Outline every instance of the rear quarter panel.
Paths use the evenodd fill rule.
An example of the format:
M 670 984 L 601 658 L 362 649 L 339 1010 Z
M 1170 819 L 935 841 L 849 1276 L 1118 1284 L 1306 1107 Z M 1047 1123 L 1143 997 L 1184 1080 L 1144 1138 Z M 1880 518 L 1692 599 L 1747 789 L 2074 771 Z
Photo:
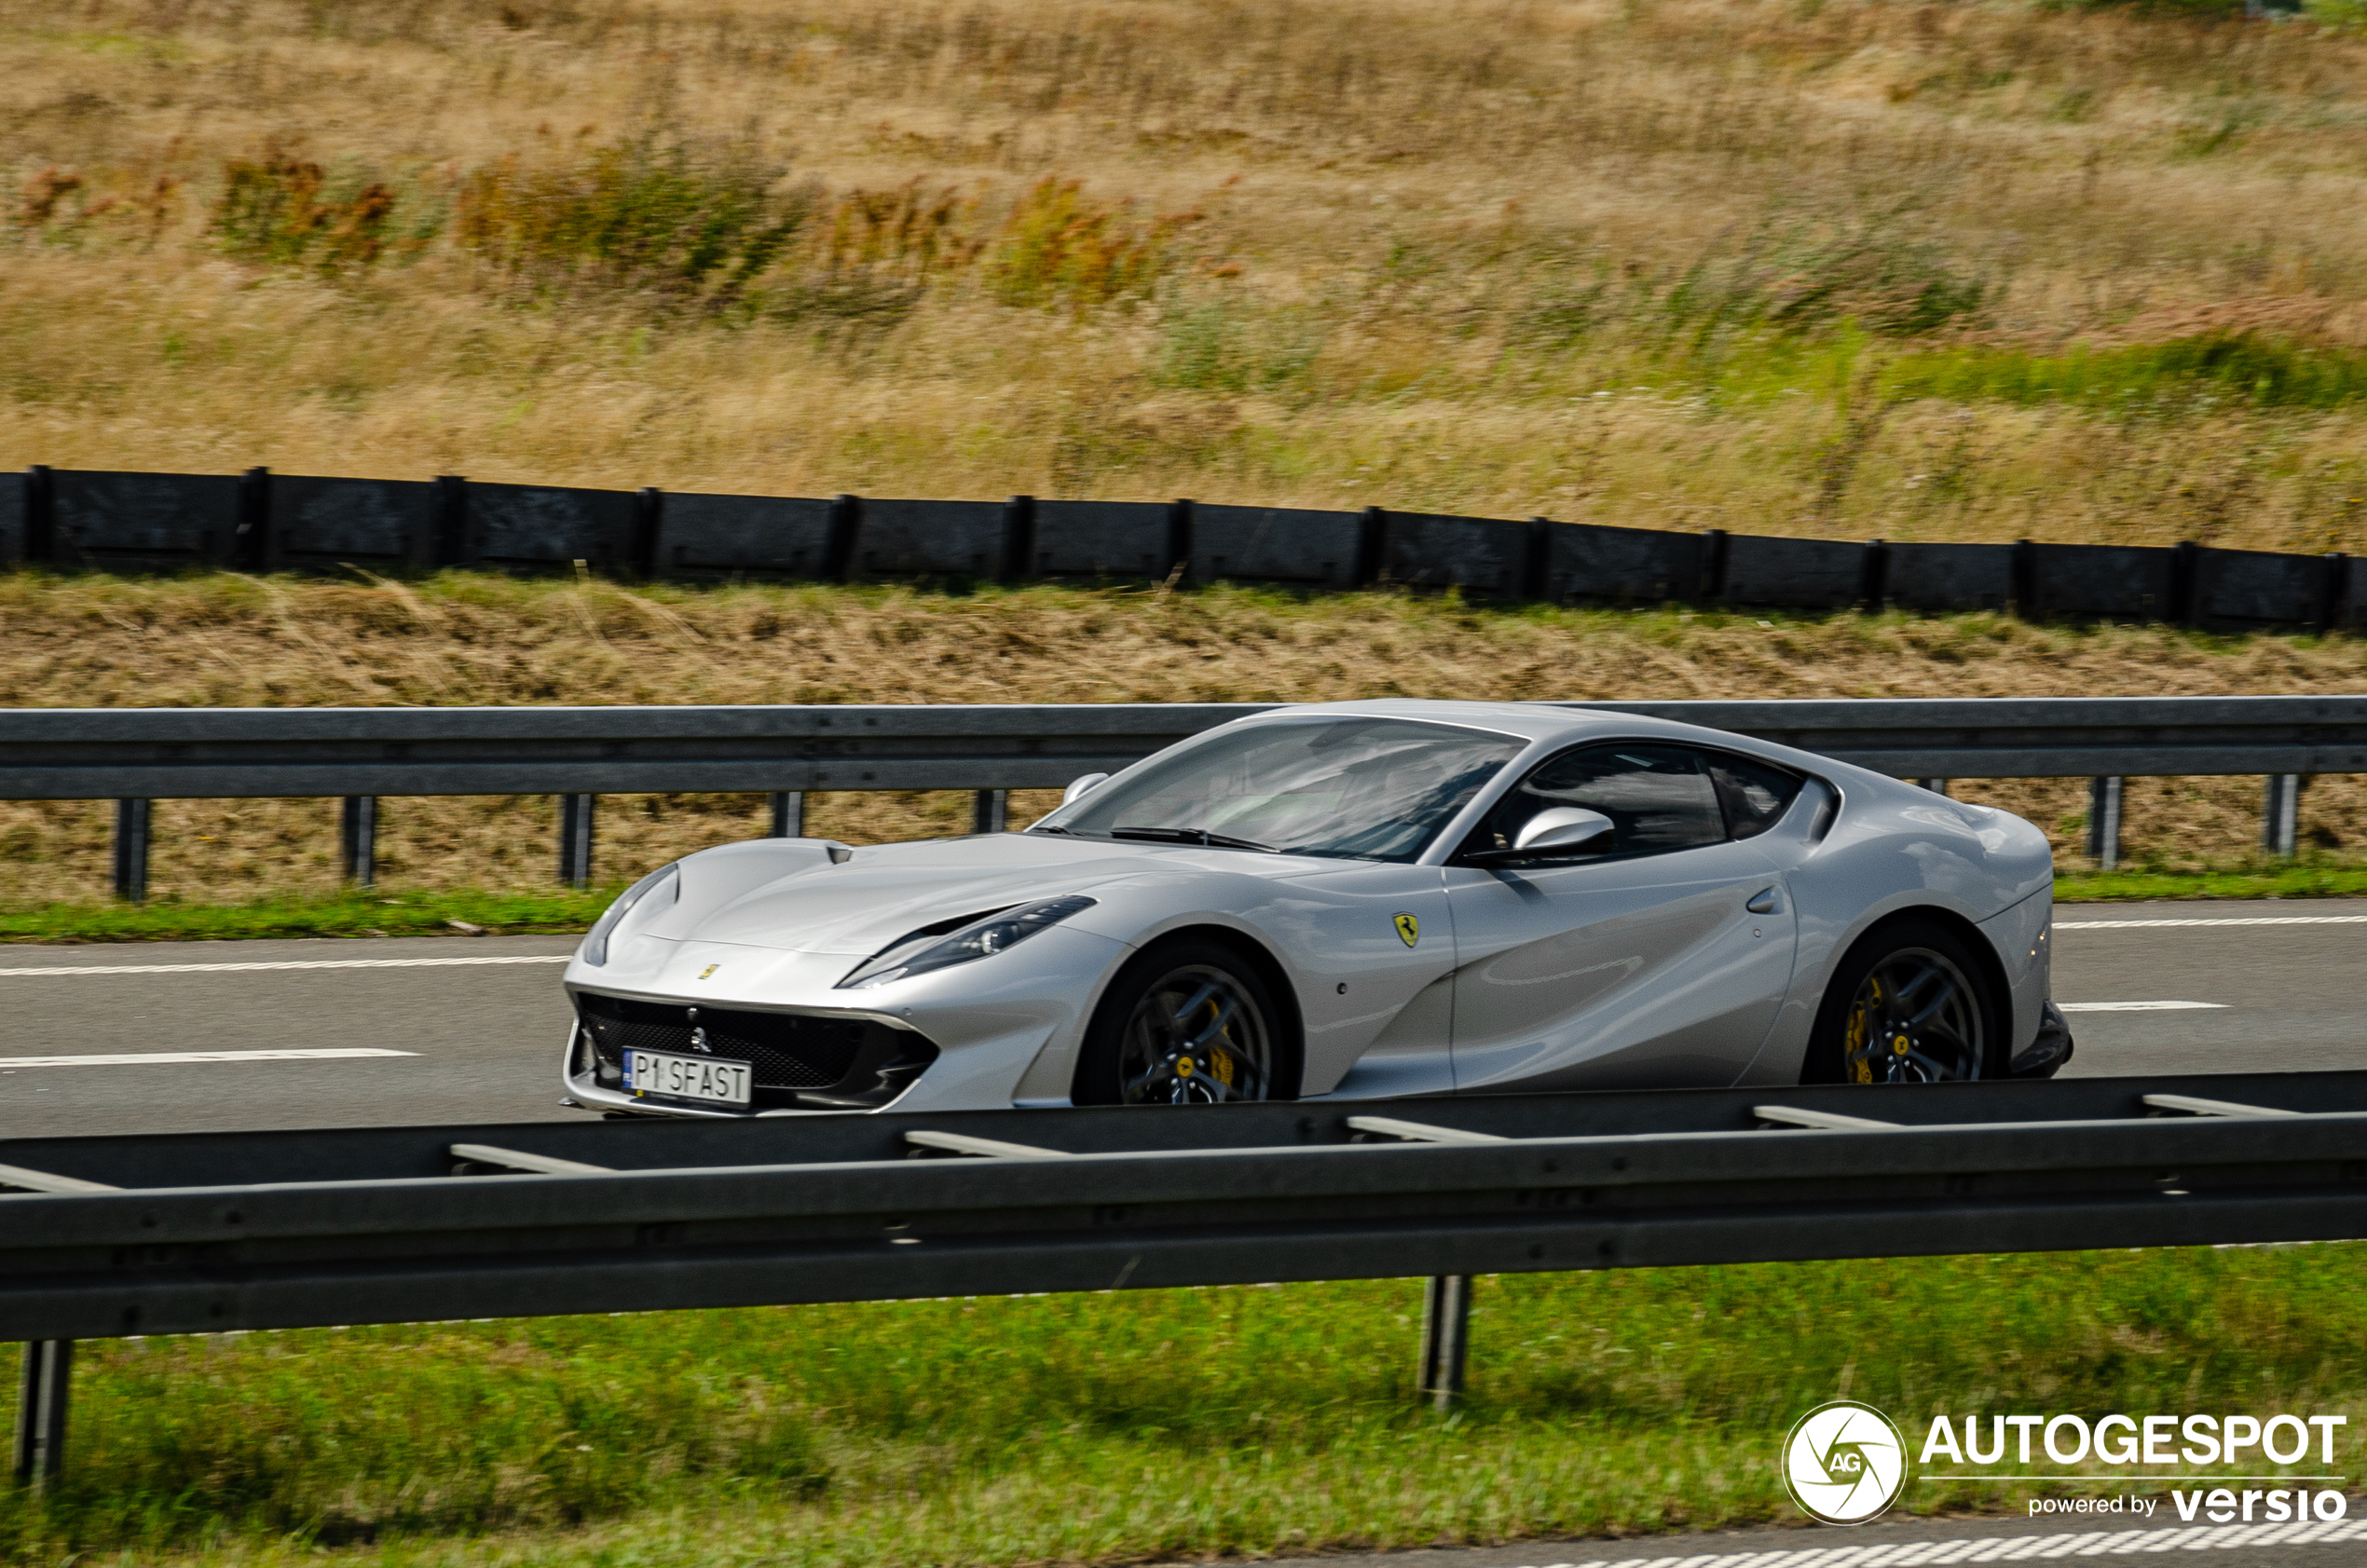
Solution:
M 1783 821 L 1758 840 L 1784 871 L 1799 913 L 1799 945 L 1792 986 L 1765 1044 L 1738 1082 L 1789 1084 L 1799 1079 L 1814 1018 L 1837 967 L 1860 936 L 1890 916 L 1922 908 L 1945 911 L 1974 930 L 1997 956 L 2013 993 L 2013 1050 L 2025 1045 L 2037 1029 L 2037 1001 L 2028 997 L 2028 969 L 2013 963 L 2004 941 L 2022 941 L 2017 922 L 1987 923 L 2032 899 L 2051 902 L 2052 854 L 2043 832 L 2012 813 L 1953 800 L 1887 777 L 1783 748 L 1763 748 L 1815 776 Z M 1831 802 L 1821 791 L 1839 797 L 1828 828 L 1819 836 L 1816 825 Z

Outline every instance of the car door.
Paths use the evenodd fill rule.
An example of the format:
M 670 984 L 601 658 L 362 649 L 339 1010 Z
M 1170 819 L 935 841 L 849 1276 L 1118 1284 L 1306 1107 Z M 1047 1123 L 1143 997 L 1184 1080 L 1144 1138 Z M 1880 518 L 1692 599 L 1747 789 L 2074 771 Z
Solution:
M 1451 1057 L 1458 1092 L 1728 1084 L 1739 1077 L 1768 1033 L 1790 981 L 1796 945 L 1791 902 L 1778 866 L 1750 840 L 1783 813 L 1802 781 L 1766 763 L 1653 741 L 1586 744 L 1543 761 L 1494 808 L 1445 872 L 1457 941 Z M 1578 857 L 1471 864 L 1464 855 L 1509 851 L 1523 822 L 1553 806 L 1586 807 L 1612 819 L 1609 846 Z

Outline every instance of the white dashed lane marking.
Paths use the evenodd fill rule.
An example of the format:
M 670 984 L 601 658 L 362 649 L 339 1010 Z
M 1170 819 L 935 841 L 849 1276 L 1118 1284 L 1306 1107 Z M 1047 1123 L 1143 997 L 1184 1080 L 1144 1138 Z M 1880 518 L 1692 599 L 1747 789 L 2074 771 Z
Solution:
M 2058 1002 L 2057 1005 L 2063 1013 L 2142 1012 L 2224 1009 L 2230 1004 L 2174 1000 L 2077 1002 Z
M 0 1072 L 22 1069 L 57 1067 L 234 1063 L 260 1061 L 411 1057 L 418 1053 L 382 1048 L 286 1048 L 235 1051 L 163 1052 L 0 1057 Z
M 536 955 L 166 964 L 125 964 L 0 968 L 0 980 L 68 976 L 136 975 L 292 971 L 390 969 L 449 966 L 482 966 L 535 964 L 565 964 L 572 954 Z
M 2057 1533 L 1795 1548 L 1731 1550 L 1676 1557 L 1630 1558 L 1582 1564 L 1549 1563 L 1535 1568 L 1876 1568 L 2028 1561 L 2326 1544 L 2367 1539 L 2367 1519 L 2331 1521 Z M 2305 1564 L 2313 1559 L 2305 1553 L 2295 1560 Z

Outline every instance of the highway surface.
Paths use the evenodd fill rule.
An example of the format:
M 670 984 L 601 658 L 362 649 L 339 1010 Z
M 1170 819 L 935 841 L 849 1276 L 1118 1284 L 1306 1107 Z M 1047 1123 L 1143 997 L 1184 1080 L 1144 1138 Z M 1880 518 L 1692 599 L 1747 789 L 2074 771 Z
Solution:
M 557 977 L 576 937 L 286 941 L 0 948 L 0 1138 L 68 1134 L 570 1119 L 586 1114 L 559 1106 L 558 1061 L 568 1021 Z M 2065 906 L 2058 911 L 2055 996 L 2070 1008 L 2078 1048 L 2071 1073 L 2122 1074 L 2367 1068 L 2367 900 Z

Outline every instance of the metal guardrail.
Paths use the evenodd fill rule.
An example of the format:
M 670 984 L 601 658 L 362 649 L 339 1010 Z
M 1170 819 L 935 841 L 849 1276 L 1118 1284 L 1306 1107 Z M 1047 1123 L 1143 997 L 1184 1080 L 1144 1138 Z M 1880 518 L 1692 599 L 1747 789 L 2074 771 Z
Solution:
M 1956 1084 L 1884 1093 L 1847 1086 L 1445 1098 L 1388 1101 L 781 1118 L 734 1122 L 545 1124 L 13 1140 L 0 1146 L 0 1183 L 31 1191 L 0 1200 L 0 1337 L 29 1341 L 19 1462 L 34 1478 L 55 1467 L 63 1438 L 65 1344 L 77 1338 L 375 1322 L 1431 1275 L 1424 1385 L 1442 1399 L 1456 1392 L 1471 1275 L 1792 1260 L 2353 1238 L 2367 1235 L 2367 1071 Z
M 1007 790 L 1059 787 L 1082 773 L 1109 770 L 1265 704 L 1080 704 L 898 706 L 173 709 L 0 710 L 0 798 L 117 798 L 116 888 L 126 897 L 144 896 L 151 798 L 345 797 L 344 866 L 356 881 L 371 880 L 378 796 L 554 793 L 563 797 L 560 879 L 582 886 L 592 879 L 593 798 L 604 792 L 763 792 L 773 796 L 773 832 L 800 832 L 805 791 L 960 788 L 976 792 L 975 827 L 1000 830 Z M 2090 852 L 2107 866 L 2117 861 L 2120 780 L 2129 775 L 2264 775 L 2264 847 L 2292 852 L 2301 782 L 2313 773 L 2367 771 L 2367 696 L 1608 702 L 1572 704 L 1648 715 L 1755 735 L 1940 786 L 1950 778 L 2090 777 Z

